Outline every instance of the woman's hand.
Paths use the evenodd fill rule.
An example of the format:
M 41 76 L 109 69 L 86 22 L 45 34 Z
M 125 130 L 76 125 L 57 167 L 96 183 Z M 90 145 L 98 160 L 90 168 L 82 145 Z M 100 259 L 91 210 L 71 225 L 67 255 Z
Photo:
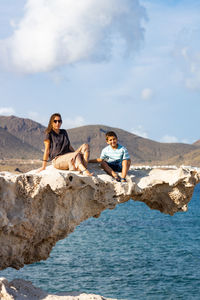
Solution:
M 69 149 L 71 152 L 75 152 L 74 148 L 73 148 L 70 144 Z
M 37 169 L 36 173 L 37 172 L 38 173 L 46 169 L 46 166 L 42 166 L 41 168 Z

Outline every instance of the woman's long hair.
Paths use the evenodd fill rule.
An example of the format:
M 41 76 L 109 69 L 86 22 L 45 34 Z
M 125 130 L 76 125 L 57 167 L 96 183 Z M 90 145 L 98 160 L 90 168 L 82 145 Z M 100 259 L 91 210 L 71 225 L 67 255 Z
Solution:
M 55 113 L 53 114 L 52 114 L 49 120 L 48 126 L 45 131 L 46 134 L 47 132 L 47 134 L 52 130 L 53 126 L 52 127 L 53 124 L 53 120 L 54 122 L 55 117 L 59 117 L 62 123 L 62 119 L 60 114 L 59 113 Z

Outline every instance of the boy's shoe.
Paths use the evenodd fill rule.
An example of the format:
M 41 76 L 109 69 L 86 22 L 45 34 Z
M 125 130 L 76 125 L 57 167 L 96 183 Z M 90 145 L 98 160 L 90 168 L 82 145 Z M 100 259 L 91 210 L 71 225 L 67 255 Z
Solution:
M 127 182 L 126 178 L 121 178 L 121 182 L 125 183 L 126 182 Z
M 118 174 L 116 177 L 112 177 L 118 182 L 121 182 L 121 179 Z

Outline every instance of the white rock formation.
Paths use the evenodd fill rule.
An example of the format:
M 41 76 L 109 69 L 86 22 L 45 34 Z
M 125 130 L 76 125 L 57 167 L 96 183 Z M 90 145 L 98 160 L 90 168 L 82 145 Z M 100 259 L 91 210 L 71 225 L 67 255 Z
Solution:
M 0 299 L 3 300 L 37 300 L 41 299 L 46 300 L 115 300 L 117 299 L 106 298 L 98 295 L 82 293 L 77 292 L 69 293 L 60 293 L 56 295 L 50 294 L 47 293 L 38 288 L 34 287 L 31 282 L 20 279 L 16 279 L 10 282 L 10 283 L 4 278 L 0 278 Z
M 191 199 L 194 187 L 200 180 L 199 174 L 194 169 L 149 169 L 131 170 L 127 179 L 128 183 L 119 183 L 115 181 L 108 175 L 103 172 L 98 166 L 89 165 L 94 173 L 94 177 L 88 177 L 81 175 L 77 172 L 64 171 L 56 170 L 51 166 L 41 173 L 34 171 L 24 174 L 18 175 L 4 172 L 0 173 L 0 270 L 10 267 L 18 269 L 24 266 L 24 264 L 30 264 L 42 260 L 47 259 L 53 247 L 57 241 L 64 238 L 74 230 L 76 226 L 88 218 L 93 217 L 99 217 L 102 211 L 108 208 L 112 209 L 118 204 L 132 199 L 146 203 L 150 208 L 159 210 L 160 212 L 172 215 L 179 211 L 186 211 L 188 203 Z

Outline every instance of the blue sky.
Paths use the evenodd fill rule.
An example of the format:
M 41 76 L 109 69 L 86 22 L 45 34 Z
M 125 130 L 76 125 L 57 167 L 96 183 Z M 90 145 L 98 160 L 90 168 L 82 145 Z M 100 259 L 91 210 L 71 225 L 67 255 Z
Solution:
M 9 115 L 13 114 L 20 117 L 30 118 L 46 125 L 51 114 L 59 111 L 63 117 L 63 127 L 68 128 L 90 124 L 102 124 L 121 128 L 142 136 L 162 142 L 183 142 L 192 143 L 200 138 L 198 122 L 200 107 L 200 17 L 200 2 L 196 0 L 97 0 L 24 0 L 0 0 L 0 115 Z

